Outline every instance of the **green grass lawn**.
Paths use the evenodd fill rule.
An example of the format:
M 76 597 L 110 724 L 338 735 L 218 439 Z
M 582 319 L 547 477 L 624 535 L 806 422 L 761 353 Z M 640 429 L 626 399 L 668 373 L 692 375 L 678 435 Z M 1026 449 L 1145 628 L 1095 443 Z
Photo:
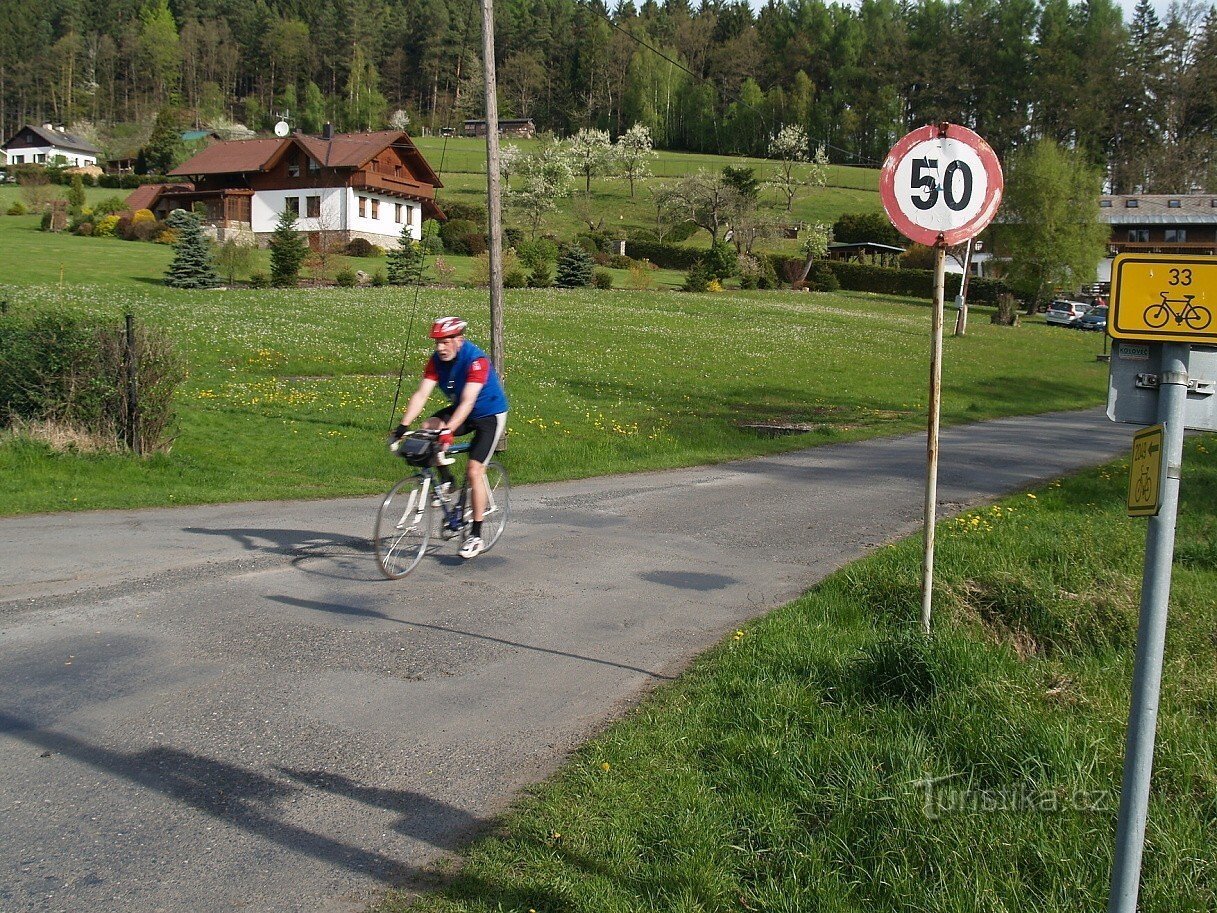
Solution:
M 420 900 L 393 894 L 377 913 L 591 913 L 772 911 L 978 913 L 1021 910 L 1056 913 L 1104 909 L 1110 874 L 1133 658 L 1145 524 L 1123 516 L 1128 466 L 1122 461 L 945 521 L 939 526 L 935 634 L 927 641 L 918 632 L 920 539 L 889 546 L 830 577 L 805 597 L 743 628 L 584 747 L 465 854 L 450 885 Z M 1152 913 L 1217 910 L 1217 440 L 1209 436 L 1188 442 L 1140 910 Z
M 178 419 L 172 452 L 140 461 L 117 455 L 54 454 L 41 444 L 10 438 L 0 445 L 0 513 L 270 498 L 319 497 L 378 491 L 402 470 L 382 448 L 404 350 L 407 394 L 427 354 L 426 324 L 439 313 L 466 314 L 475 340 L 488 347 L 488 295 L 480 289 L 353 289 L 189 291 L 171 290 L 159 282 L 172 251 L 163 245 L 40 233 L 34 217 L 0 217 L 0 248 L 6 252 L 0 296 L 15 313 L 57 308 L 121 319 L 123 312 L 168 331 L 186 358 L 190 373 L 178 396 Z M 693 296 L 664 289 L 681 278 L 660 272 L 653 290 L 509 290 L 506 295 L 506 379 L 513 406 L 508 464 L 517 482 L 696 464 L 924 427 L 929 321 L 928 303 L 860 293 L 728 292 Z M 993 327 L 978 312 L 967 337 L 947 340 L 943 416 L 946 423 L 1098 404 L 1105 390 L 1105 367 L 1094 360 L 1102 339 L 1032 323 L 1017 329 Z M 745 426 L 758 422 L 801 424 L 806 432 L 773 439 Z

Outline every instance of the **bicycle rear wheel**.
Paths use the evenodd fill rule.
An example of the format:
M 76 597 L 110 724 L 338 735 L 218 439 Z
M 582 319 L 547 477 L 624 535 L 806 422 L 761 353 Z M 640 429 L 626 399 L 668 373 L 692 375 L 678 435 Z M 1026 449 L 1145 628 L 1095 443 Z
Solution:
M 504 530 L 509 516 L 510 500 L 509 480 L 506 471 L 502 465 L 492 460 L 485 465 L 485 477 L 487 492 L 487 502 L 483 517 L 482 536 L 487 551 L 497 542 Z
M 395 579 L 403 577 L 413 569 L 425 553 L 430 534 L 430 498 L 421 476 L 409 476 L 396 484 L 385 497 L 377 513 L 373 542 L 379 568 L 386 578 Z

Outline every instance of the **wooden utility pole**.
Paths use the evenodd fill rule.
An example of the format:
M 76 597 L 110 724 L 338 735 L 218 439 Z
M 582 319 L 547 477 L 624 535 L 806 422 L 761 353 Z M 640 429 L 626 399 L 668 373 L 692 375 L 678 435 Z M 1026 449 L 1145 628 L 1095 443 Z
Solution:
M 489 265 L 491 328 L 491 356 L 494 366 L 500 377 L 504 375 L 502 241 L 500 186 L 500 171 L 493 7 L 493 0 L 482 0 L 483 26 L 483 57 L 485 82 L 489 243 Z

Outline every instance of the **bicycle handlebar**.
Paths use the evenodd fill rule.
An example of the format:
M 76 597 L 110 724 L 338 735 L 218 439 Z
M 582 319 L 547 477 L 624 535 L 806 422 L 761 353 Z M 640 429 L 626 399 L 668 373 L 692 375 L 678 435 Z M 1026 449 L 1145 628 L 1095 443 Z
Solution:
M 389 450 L 396 454 L 404 440 L 409 437 L 417 437 L 424 440 L 437 441 L 441 432 L 436 429 L 419 429 L 415 431 L 409 431 L 389 444 Z M 441 465 L 450 465 L 455 461 L 447 455 L 467 452 L 471 445 L 467 441 L 458 444 L 454 444 L 436 453 L 436 462 Z

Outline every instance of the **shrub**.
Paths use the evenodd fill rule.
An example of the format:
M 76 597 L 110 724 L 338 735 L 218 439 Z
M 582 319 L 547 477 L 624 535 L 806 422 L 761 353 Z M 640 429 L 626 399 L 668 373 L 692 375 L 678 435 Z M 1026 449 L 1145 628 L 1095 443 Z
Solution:
M 51 211 L 49 210 L 44 211 L 40 221 L 40 230 L 46 232 L 51 230 L 53 216 Z
M 613 287 L 613 275 L 606 270 L 596 270 L 594 274 L 593 281 L 594 286 L 599 289 L 608 290 Z
M 834 291 L 839 289 L 841 285 L 836 276 L 829 261 L 818 259 L 813 262 L 804 285 L 812 291 Z
M 427 267 L 426 257 L 420 244 L 414 241 L 409 232 L 408 224 L 403 229 L 398 241 L 398 247 L 388 252 L 388 281 L 395 285 L 418 285 L 426 283 L 430 278 Z
M 554 282 L 552 268 L 548 262 L 543 262 L 530 271 L 527 280 L 528 286 L 532 288 L 549 288 L 553 286 Z
M 651 270 L 649 261 L 634 261 L 629 268 L 631 282 L 631 286 L 636 289 L 643 290 L 650 288 L 652 284 L 653 280 L 650 274 Z
M 729 242 L 719 241 L 714 243 L 705 255 L 703 262 L 715 278 L 721 280 L 734 276 L 736 271 L 738 255 L 733 246 Z
M 508 227 L 504 229 L 503 243 L 508 247 L 518 248 L 521 243 L 525 241 L 525 234 L 523 230 L 516 227 Z
M 15 200 L 10 206 L 7 211 L 7 214 L 11 216 L 16 216 L 25 215 L 27 212 L 26 206 L 19 200 Z
M 178 231 L 172 228 L 163 228 L 154 238 L 155 243 L 170 245 L 176 244 L 180 236 Z
M 443 208 L 449 220 L 449 224 L 453 221 L 464 221 L 472 223 L 475 228 L 485 228 L 488 224 L 486 207 L 480 204 L 453 200 L 444 202 Z
M 84 221 L 76 225 L 75 234 L 86 237 L 94 235 L 94 226 L 92 222 Z
M 557 259 L 558 247 L 554 242 L 543 238 L 532 240 L 522 241 L 514 246 L 521 263 L 530 270 L 534 270 L 543 265 L 551 263 Z
M 471 234 L 478 233 L 478 227 L 473 221 L 462 219 L 451 219 L 440 227 L 439 233 L 443 243 L 444 250 L 450 253 L 461 255 L 469 255 L 470 253 L 465 239 Z
M 437 278 L 440 284 L 447 285 L 452 285 L 456 272 L 456 268 L 450 264 L 441 256 L 436 258 L 435 263 Z
M 443 244 L 440 232 L 440 225 L 435 219 L 429 219 L 423 222 L 422 231 L 422 238 L 421 242 L 424 252 L 433 255 L 443 253 Z
M 488 242 L 486 236 L 480 232 L 470 232 L 462 237 L 461 242 L 469 255 L 476 256 L 483 254 L 488 250 Z
M 348 288 L 356 286 L 356 275 L 354 271 L 349 268 L 344 268 L 335 273 L 335 282 L 340 287 Z
M 365 238 L 357 237 L 350 240 L 346 246 L 346 255 L 359 258 L 368 258 L 376 255 L 378 248 Z
M 117 226 L 120 220 L 119 216 L 111 214 L 104 216 L 94 223 L 94 235 L 98 237 L 113 237 Z
M 381 270 L 377 270 L 372 276 L 369 283 L 374 287 L 384 287 L 387 283 L 387 279 L 385 273 Z
M 682 291 L 693 292 L 706 292 L 710 282 L 713 277 L 709 270 L 701 260 L 697 260 L 689 269 L 682 287 Z
M 249 287 L 256 289 L 262 289 L 270 287 L 269 277 L 264 273 L 260 272 L 252 272 L 249 278 Z
M 594 264 L 588 253 L 581 245 L 573 244 L 564 247 L 558 258 L 555 284 L 562 288 L 585 287 L 591 284 L 594 271 Z
M 524 271 L 518 267 L 505 272 L 503 278 L 503 287 L 514 289 L 523 288 L 528 285 L 528 277 Z
M 44 312 L 32 317 L 0 316 L 0 359 L 7 367 L 0 375 L 0 417 L 37 422 L 50 422 L 91 436 L 124 441 L 132 420 L 127 411 L 125 355 L 125 329 L 122 323 L 111 324 L 53 312 Z M 185 375 L 183 364 L 167 336 L 159 329 L 138 325 L 135 332 L 138 402 L 137 442 L 144 453 L 167 448 L 171 441 L 168 434 L 172 420 L 172 395 Z

